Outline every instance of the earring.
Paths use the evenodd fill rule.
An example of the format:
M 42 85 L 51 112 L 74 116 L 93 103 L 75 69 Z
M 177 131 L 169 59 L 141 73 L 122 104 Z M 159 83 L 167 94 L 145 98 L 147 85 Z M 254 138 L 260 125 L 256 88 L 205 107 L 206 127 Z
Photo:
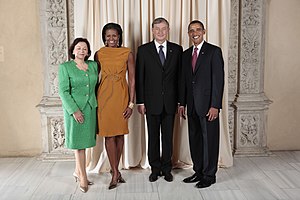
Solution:
M 108 43 L 106 39 L 105 44 L 105 46 L 108 46 Z

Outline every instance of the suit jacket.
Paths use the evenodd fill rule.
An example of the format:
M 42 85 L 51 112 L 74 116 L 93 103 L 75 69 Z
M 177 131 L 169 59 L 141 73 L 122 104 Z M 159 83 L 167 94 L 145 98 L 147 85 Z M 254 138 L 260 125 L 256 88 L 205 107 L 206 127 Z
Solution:
M 182 72 L 181 81 L 182 83 L 180 93 L 180 104 L 184 106 L 187 104 L 187 114 L 191 115 L 194 108 L 198 116 L 204 117 L 207 114 L 210 107 L 213 107 L 218 109 L 222 109 L 222 101 L 224 85 L 224 63 L 221 50 L 220 48 L 211 44 L 204 42 L 202 48 L 200 49 L 194 73 L 192 70 L 192 56 L 193 46 L 188 49 L 184 51 L 182 59 Z
M 60 65 L 58 74 L 59 82 L 59 95 L 62 101 L 63 108 L 67 111 L 70 115 L 79 110 L 83 110 L 88 102 L 93 108 L 97 108 L 97 102 L 96 98 L 95 91 L 96 84 L 98 80 L 98 70 L 97 63 L 93 61 L 87 60 L 86 62 L 88 65 L 88 70 L 85 72 L 80 70 L 76 67 L 76 63 L 73 61 L 68 61 Z
M 166 59 L 163 66 L 161 63 L 154 41 L 141 45 L 138 49 L 136 63 L 136 104 L 144 104 L 146 108 L 146 112 L 150 114 L 161 114 L 165 107 L 166 112 L 170 114 L 175 114 L 178 102 L 178 98 L 179 88 L 178 83 L 179 76 L 181 69 L 182 47 L 174 43 L 167 41 L 167 46 Z

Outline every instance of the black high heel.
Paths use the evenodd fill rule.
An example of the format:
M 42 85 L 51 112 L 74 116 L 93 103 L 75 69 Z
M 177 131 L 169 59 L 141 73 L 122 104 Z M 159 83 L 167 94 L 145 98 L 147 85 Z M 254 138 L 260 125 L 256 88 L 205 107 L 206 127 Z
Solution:
M 118 182 L 121 183 L 126 183 L 126 182 L 122 177 L 120 171 L 119 173 Z
M 108 189 L 110 190 L 113 189 L 117 187 L 118 180 L 114 181 L 112 180 L 109 185 Z

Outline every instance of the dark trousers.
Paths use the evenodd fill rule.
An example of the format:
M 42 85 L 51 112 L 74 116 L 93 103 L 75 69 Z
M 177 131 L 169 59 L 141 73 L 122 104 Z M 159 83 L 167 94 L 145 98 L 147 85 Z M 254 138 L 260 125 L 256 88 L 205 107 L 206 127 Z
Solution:
M 206 117 L 200 117 L 194 112 L 188 119 L 189 140 L 191 156 L 193 163 L 193 169 L 198 176 L 209 179 L 215 179 L 218 166 L 219 146 L 219 118 L 212 121 L 208 121 Z
M 172 168 L 172 162 L 171 162 L 173 146 L 173 136 L 174 118 L 175 114 L 167 114 L 164 110 L 161 115 L 156 115 L 146 114 L 147 123 L 148 131 L 148 157 L 149 163 L 151 167 L 152 172 L 157 174 L 170 172 Z M 162 154 L 160 157 L 160 139 L 161 137 L 162 149 Z M 161 136 L 160 134 L 161 131 Z

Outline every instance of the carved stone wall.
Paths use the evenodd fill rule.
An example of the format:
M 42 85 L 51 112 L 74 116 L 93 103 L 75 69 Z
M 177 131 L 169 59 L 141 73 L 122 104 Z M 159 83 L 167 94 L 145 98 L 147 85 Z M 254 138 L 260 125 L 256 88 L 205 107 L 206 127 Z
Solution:
M 236 155 L 268 155 L 268 150 L 266 144 L 266 126 L 267 122 L 266 117 L 268 108 L 271 101 L 264 95 L 264 50 L 265 46 L 264 41 L 265 31 L 264 27 L 266 10 L 265 12 L 265 0 L 232 0 L 232 4 L 233 4 L 231 17 L 232 35 L 231 42 L 229 60 L 230 60 L 229 79 L 231 84 L 229 90 L 232 97 L 235 93 L 235 98 L 232 102 L 232 107 L 234 110 L 234 132 L 233 149 Z M 236 48 L 236 40 L 238 37 L 238 48 Z M 236 76 L 236 82 L 232 80 Z
M 235 155 L 267 155 L 266 137 L 267 113 L 270 102 L 265 95 L 263 86 L 264 80 L 264 42 L 265 0 L 231 0 L 230 33 L 228 68 L 229 114 L 228 118 L 229 124 L 230 141 Z M 61 107 L 61 102 L 58 96 L 58 80 L 57 75 L 58 69 L 58 65 L 68 59 L 68 54 L 67 49 L 70 43 L 74 38 L 74 5 L 73 0 L 40 0 L 42 44 L 43 46 L 44 80 L 44 95 L 38 107 L 41 113 L 43 146 L 44 159 L 73 159 L 72 152 L 64 148 L 64 136 L 63 115 Z
M 64 136 L 63 115 L 61 106 L 61 102 L 58 95 L 58 64 L 65 62 L 68 58 L 68 47 L 74 36 L 74 21 L 73 12 L 74 8 L 73 4 L 73 0 L 40 0 L 40 11 L 43 52 L 44 82 L 44 95 L 38 107 L 41 113 L 43 148 L 43 156 L 47 159 L 73 159 L 73 152 L 64 148 Z

